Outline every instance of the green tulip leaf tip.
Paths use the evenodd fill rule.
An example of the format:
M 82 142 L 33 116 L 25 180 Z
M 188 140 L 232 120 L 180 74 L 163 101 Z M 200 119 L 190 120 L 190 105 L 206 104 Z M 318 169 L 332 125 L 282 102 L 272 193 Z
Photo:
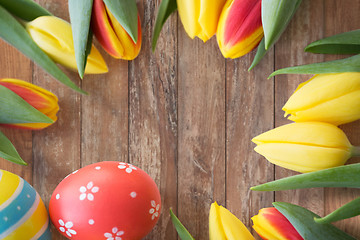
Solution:
M 176 0 L 162 0 L 160 4 L 156 19 L 155 25 L 153 33 L 152 42 L 152 51 L 155 52 L 157 41 L 163 26 L 170 15 L 177 9 L 177 5 Z
M 80 78 L 83 79 L 86 65 L 87 57 L 90 52 L 92 43 L 92 34 L 90 30 L 90 25 L 92 10 L 93 0 L 69 0 L 68 3 L 72 30 L 74 45 L 75 54 L 78 71 Z M 80 9 L 83 11 L 79 12 L 79 10 Z
M 20 156 L 11 142 L 0 130 L 0 157 L 5 159 L 16 164 L 24 165 L 28 165 L 27 164 Z
M 195 240 L 184 226 L 180 221 L 175 215 L 171 209 L 170 210 L 170 214 L 172 222 L 181 240 Z
M 252 63 L 248 70 L 249 71 L 250 71 L 260 62 L 262 58 L 266 55 L 267 51 L 265 48 L 265 40 L 263 37 L 257 48 L 257 51 Z

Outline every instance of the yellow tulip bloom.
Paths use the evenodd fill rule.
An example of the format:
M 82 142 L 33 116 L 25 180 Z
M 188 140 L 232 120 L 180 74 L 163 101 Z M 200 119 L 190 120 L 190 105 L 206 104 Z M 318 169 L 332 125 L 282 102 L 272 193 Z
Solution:
M 221 12 L 226 0 L 177 0 L 177 5 L 180 18 L 186 32 L 192 39 L 196 36 L 205 42 L 209 39 L 216 33 L 218 22 Z
M 209 219 L 209 236 L 210 240 L 253 240 L 255 239 L 248 230 L 242 222 L 228 210 L 214 202 L 211 206 L 210 210 Z
M 51 58 L 57 63 L 58 63 L 73 70 L 77 70 L 72 34 L 71 25 L 67 22 L 59 18 L 52 16 L 41 16 L 26 24 L 26 28 L 31 37 L 38 46 Z M 85 73 L 91 74 L 106 73 L 108 69 L 104 60 L 98 50 L 92 45 L 91 51 L 88 56 Z
M 316 75 L 305 83 L 300 84 L 294 93 L 283 107 L 286 116 L 290 114 L 289 119 L 296 122 L 313 121 L 317 121 L 330 123 L 336 125 L 347 123 L 360 119 L 360 73 L 356 72 L 346 72 L 348 73 L 324 74 Z
M 263 156 L 272 163 L 298 172 L 310 172 L 343 165 L 358 149 L 353 147 L 342 130 L 335 126 L 327 123 L 315 122 L 305 122 L 303 123 L 294 123 L 281 126 L 264 133 L 252 139 L 257 145 L 254 150 Z

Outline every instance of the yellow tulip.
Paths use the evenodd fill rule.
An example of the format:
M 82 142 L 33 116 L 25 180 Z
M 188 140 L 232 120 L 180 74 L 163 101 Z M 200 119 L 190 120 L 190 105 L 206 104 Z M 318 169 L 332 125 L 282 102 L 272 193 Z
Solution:
M 325 74 L 316 75 L 305 83 L 300 84 L 294 93 L 283 107 L 286 116 L 290 114 L 289 119 L 296 122 L 313 121 L 327 122 L 336 125 L 347 123 L 360 119 L 360 73 L 356 72 L 346 72 L 348 73 Z
M 186 32 L 192 39 L 196 36 L 205 42 L 209 39 L 216 33 L 218 22 L 221 12 L 226 0 L 177 0 L 177 5 L 180 18 Z
M 209 219 L 209 236 L 210 240 L 253 240 L 255 239 L 248 230 L 242 222 L 228 210 L 214 202 L 211 206 L 210 210 Z
M 27 31 L 36 44 L 51 58 L 57 63 L 58 63 L 73 70 L 77 70 L 72 34 L 71 25 L 67 22 L 59 18 L 52 16 L 41 16 L 32 21 L 27 23 L 26 26 Z M 91 51 L 88 56 L 85 73 L 91 74 L 106 73 L 108 69 L 104 60 L 98 50 L 92 45 Z
M 310 172 L 343 165 L 352 156 L 358 154 L 358 148 L 351 145 L 348 139 L 342 130 L 332 124 L 317 122 L 306 122 L 302 123 L 294 123 L 281 126 L 264 133 L 252 139 L 257 145 L 254 150 L 263 156 L 272 163 L 280 166 L 286 168 L 300 172 Z

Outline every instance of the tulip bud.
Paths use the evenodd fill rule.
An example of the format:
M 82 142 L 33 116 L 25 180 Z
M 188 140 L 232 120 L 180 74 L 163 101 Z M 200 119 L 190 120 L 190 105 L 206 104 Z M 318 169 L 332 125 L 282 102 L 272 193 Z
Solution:
M 239 240 L 243 239 L 249 240 L 253 240 L 255 239 L 248 230 L 243 223 L 224 207 L 220 206 L 215 202 L 211 205 L 209 217 L 209 235 L 210 240 Z
M 180 18 L 185 30 L 189 37 L 193 39 L 197 36 L 198 37 L 205 42 L 209 39 L 216 33 L 218 22 L 221 12 L 226 0 L 208 1 L 210 0 L 195 0 L 191 1 L 185 0 L 177 0 L 177 5 Z
M 130 36 L 126 31 L 120 24 L 106 6 L 103 2 L 103 0 L 94 0 L 93 5 L 93 10 L 91 22 L 92 29 L 96 37 L 104 49 L 113 57 L 118 59 L 131 60 L 137 57 L 140 51 L 142 39 L 141 36 L 141 27 L 140 18 L 138 14 L 138 39 L 136 44 Z
M 248 53 L 258 45 L 263 36 L 263 31 L 261 19 L 261 0 L 227 0 L 220 16 L 217 31 L 217 39 L 220 50 L 225 58 L 238 58 Z
M 263 156 L 272 163 L 298 172 L 310 172 L 334 167 L 343 165 L 351 156 L 356 154 L 357 148 L 353 147 L 342 130 L 335 126 L 327 123 L 315 122 L 305 122 L 303 123 L 294 123 L 281 126 L 264 133 L 251 140 L 258 145 L 254 150 Z
M 260 235 L 262 239 L 269 240 L 304 240 L 284 215 L 282 215 L 274 206 L 269 208 L 264 208 L 259 210 L 259 214 L 252 217 L 253 225 L 254 230 Z
M 37 45 L 55 62 L 73 70 L 77 70 L 73 41 L 71 26 L 69 23 L 59 18 L 52 16 L 41 16 L 26 24 L 26 30 Z M 85 73 L 91 74 L 106 73 L 108 69 L 104 60 L 98 50 L 93 45 L 90 54 L 88 55 Z
M 300 84 L 294 93 L 283 107 L 286 116 L 290 114 L 289 119 L 296 122 L 313 121 L 327 122 L 336 125 L 347 123 L 360 119 L 360 73 L 354 72 L 344 72 L 346 73 L 328 74 L 322 74 L 316 75 L 306 82 Z
M 57 119 L 56 115 L 59 109 L 58 102 L 58 98 L 52 93 L 42 88 L 30 83 L 21 80 L 15 79 L 0 79 L 0 85 L 4 86 L 18 95 L 22 98 L 33 107 L 44 114 L 55 122 Z M 21 124 L 2 124 L 3 126 L 36 130 L 42 129 L 48 127 L 53 123 L 23 123 Z

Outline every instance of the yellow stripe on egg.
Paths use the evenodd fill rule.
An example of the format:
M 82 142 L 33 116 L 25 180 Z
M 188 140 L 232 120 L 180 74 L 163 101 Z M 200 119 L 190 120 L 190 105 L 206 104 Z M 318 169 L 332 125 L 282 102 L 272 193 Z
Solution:
M 27 214 L 19 221 L 13 229 L 11 233 L 1 240 L 8 240 L 19 239 L 24 240 L 31 239 L 36 236 L 38 232 L 42 231 L 45 229 L 44 225 L 48 226 L 48 217 L 46 209 L 39 195 L 37 193 L 34 204 Z
M 11 198 L 14 194 L 18 188 L 20 183 L 21 182 L 19 177 L 16 175 L 6 171 L 1 171 L 2 175 L 0 181 L 0 187 L 1 191 L 0 198 L 0 209 L 3 208 L 3 205 L 6 204 L 7 200 Z

